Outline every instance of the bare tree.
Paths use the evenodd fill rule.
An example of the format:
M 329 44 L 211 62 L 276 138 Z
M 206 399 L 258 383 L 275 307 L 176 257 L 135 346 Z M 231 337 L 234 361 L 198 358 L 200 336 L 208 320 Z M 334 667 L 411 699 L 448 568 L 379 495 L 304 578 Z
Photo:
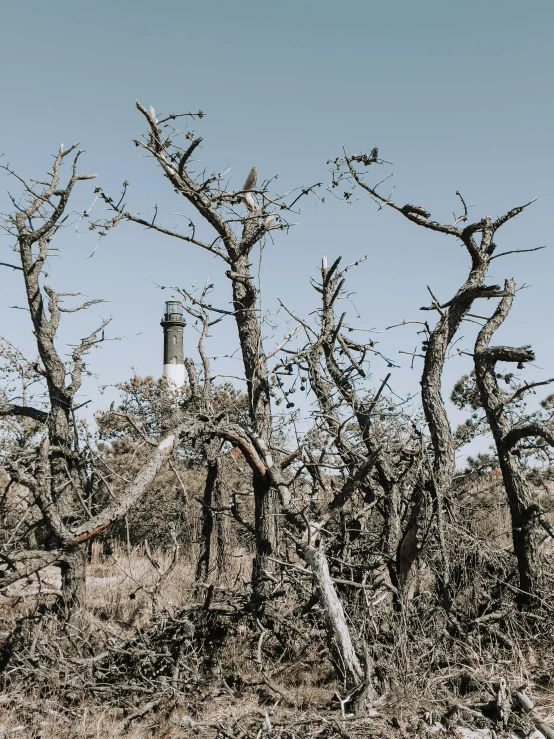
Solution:
M 329 267 L 325 258 L 321 266 L 321 280 L 311 284 L 321 296 L 321 306 L 317 314 L 319 323 L 315 329 L 302 321 L 308 343 L 299 351 L 285 360 L 286 365 L 305 363 L 311 387 L 316 397 L 328 438 L 327 444 L 339 458 L 351 475 L 356 476 L 362 459 L 368 455 L 375 460 L 374 472 L 359 481 L 366 503 L 376 502 L 383 516 L 383 541 L 381 550 L 400 601 L 409 594 L 419 550 L 416 546 L 408 547 L 420 509 L 421 498 L 416 493 L 421 482 L 423 456 L 420 439 L 413 430 L 413 426 L 391 399 L 387 399 L 388 411 L 386 428 L 381 421 L 380 399 L 391 375 L 387 374 L 376 393 L 366 386 L 368 357 L 378 357 L 389 367 L 393 366 L 392 360 L 383 356 L 376 346 L 376 341 L 355 341 L 351 336 L 356 329 L 347 322 L 345 311 L 338 317 L 335 309 L 338 302 L 346 298 L 345 277 L 348 270 L 365 260 L 360 260 L 340 270 L 340 257 Z
M 433 454 L 428 483 L 433 495 L 438 536 L 443 559 L 442 586 L 445 604 L 449 608 L 451 598 L 449 557 L 445 544 L 444 521 L 444 500 L 450 488 L 455 471 L 455 443 L 441 392 L 441 380 L 447 352 L 462 322 L 468 318 L 482 320 L 482 316 L 470 313 L 476 300 L 500 297 L 509 301 L 503 303 L 499 313 L 486 321 L 486 325 L 479 337 L 475 353 L 483 352 L 479 361 L 480 384 L 485 391 L 485 367 L 490 371 L 494 350 L 487 350 L 489 339 L 502 321 L 500 317 L 512 302 L 504 287 L 484 284 L 491 261 L 506 253 L 495 253 L 497 246 L 495 240 L 498 230 L 532 203 L 516 207 L 495 220 L 488 216 L 470 224 L 466 203 L 458 191 L 463 211 L 451 225 L 434 220 L 425 208 L 409 204 L 400 206 L 379 191 L 379 185 L 369 186 L 359 168 L 384 163 L 378 157 L 378 152 L 375 148 L 370 154 L 347 155 L 334 161 L 333 187 L 341 180 L 351 183 L 352 188 L 362 188 L 380 207 L 390 207 L 418 226 L 453 237 L 465 246 L 471 263 L 467 277 L 452 299 L 441 303 L 429 288 L 432 304 L 422 309 L 436 311 L 440 317 L 432 329 L 425 322 L 424 363 L 422 378 L 422 403 L 432 442 Z M 518 556 L 522 589 L 533 588 L 533 581 L 528 568 L 532 562 L 536 563 L 532 534 L 521 535 Z M 525 519 L 527 528 L 532 525 L 525 496 L 520 492 L 519 504 L 515 502 L 518 496 L 514 489 L 517 472 L 508 472 L 509 462 L 505 461 L 505 482 L 511 476 L 509 496 L 512 512 L 516 511 L 516 522 Z M 490 405 L 492 395 L 489 387 L 487 402 L 489 420 L 495 412 Z M 517 361 L 529 361 L 529 355 L 519 351 Z M 510 449 L 518 436 L 515 432 L 508 440 Z M 507 350 L 499 353 L 498 358 L 511 356 Z M 517 252 L 534 251 L 536 249 L 522 249 Z M 530 550 L 524 555 L 522 551 L 526 546 Z M 503 436 L 503 432 L 498 428 L 497 435 Z
M 286 524 L 286 536 L 304 562 L 315 583 L 324 614 L 329 643 L 338 671 L 349 690 L 359 689 L 366 699 L 371 696 L 371 669 L 360 661 L 326 558 L 326 528 L 358 491 L 372 471 L 378 455 L 366 446 L 350 456 L 348 465 L 334 487 L 327 483 L 324 468 L 330 464 L 327 453 L 317 462 L 311 461 L 298 446 L 287 452 L 276 448 L 273 438 L 275 422 L 270 403 L 272 391 L 268 361 L 285 350 L 286 345 L 298 331 L 298 326 L 267 356 L 262 339 L 263 316 L 259 305 L 259 292 L 249 263 L 252 251 L 270 232 L 289 228 L 282 216 L 292 210 L 298 200 L 314 189 L 308 188 L 283 195 L 270 195 L 267 182 L 256 188 L 257 168 L 252 169 L 243 188 L 237 192 L 223 185 L 223 174 L 199 175 L 192 172 L 192 154 L 202 139 L 197 139 L 184 151 L 177 148 L 160 128 L 170 117 L 158 120 L 154 112 L 136 104 L 150 127 L 145 140 L 135 142 L 153 156 L 177 192 L 185 197 L 198 213 L 217 232 L 213 242 L 198 241 L 194 225 L 191 237 L 131 214 L 120 197 L 118 204 L 104 192 L 102 198 L 116 212 L 112 220 L 97 225 L 105 231 L 126 219 L 214 253 L 230 266 L 226 273 L 232 284 L 233 311 L 225 311 L 207 303 L 205 294 L 192 301 L 192 311 L 203 327 L 199 348 L 203 378 L 202 385 L 191 361 L 186 361 L 193 404 L 182 410 L 182 418 L 187 420 L 187 436 L 229 442 L 239 450 L 251 471 L 255 508 L 253 531 L 256 539 L 256 556 L 253 569 L 253 611 L 261 616 L 273 596 L 279 593 L 278 558 L 282 543 L 277 524 L 279 516 Z M 239 423 L 226 412 L 215 413 L 209 399 L 210 370 L 203 344 L 210 323 L 218 315 L 232 317 L 236 323 L 249 401 L 249 423 Z M 330 434 L 329 445 L 340 444 L 341 428 Z M 228 507 L 235 519 L 245 525 L 236 506 Z M 205 496 L 205 509 L 214 508 Z
M 72 147 L 66 150 L 62 146 L 54 158 L 52 170 L 46 182 L 22 180 L 9 166 L 4 168 L 22 184 L 24 193 L 20 203 L 12 199 L 15 211 L 2 216 L 1 227 L 13 240 L 18 263 L 10 266 L 22 276 L 39 358 L 33 369 L 46 382 L 47 404 L 45 409 L 14 403 L 4 395 L 0 398 L 0 415 L 25 417 L 41 423 L 45 428 L 38 450 L 11 456 L 6 462 L 11 477 L 29 490 L 41 512 L 46 528 L 42 551 L 8 551 L 1 558 L 9 570 L 3 572 L 3 585 L 7 585 L 47 564 L 60 563 L 64 596 L 68 609 L 77 603 L 84 576 L 83 545 L 124 514 L 142 494 L 172 452 L 178 432 L 169 433 L 153 450 L 145 464 L 120 499 L 111 502 L 94 516 L 90 507 L 94 479 L 87 450 L 81 448 L 75 420 L 77 394 L 81 388 L 87 353 L 104 339 L 104 331 L 110 319 L 103 320 L 98 328 L 72 348 L 69 365 L 61 357 L 55 342 L 63 313 L 80 312 L 103 301 L 91 300 L 74 307 L 64 306 L 64 298 L 76 296 L 76 293 L 59 293 L 44 283 L 46 261 L 54 250 L 53 240 L 67 218 L 67 207 L 75 185 L 80 182 L 93 179 L 96 175 L 80 174 L 77 167 L 81 152 Z M 61 183 L 62 165 L 73 154 L 71 169 L 66 185 Z
M 207 581 L 211 570 L 215 570 L 217 579 L 223 573 L 225 565 L 225 552 L 228 535 L 227 519 L 222 513 L 226 503 L 223 492 L 224 478 L 223 444 L 219 438 L 215 437 L 208 440 L 205 446 L 206 476 L 202 505 L 202 519 L 201 550 L 196 569 L 196 579 L 202 581 Z M 191 397 L 191 409 L 194 413 L 212 415 L 214 411 L 214 402 L 210 362 L 206 353 L 205 345 L 210 328 L 222 320 L 222 315 L 210 320 L 209 310 L 206 304 L 211 288 L 206 283 L 198 300 L 188 293 L 178 290 L 183 296 L 185 310 L 200 325 L 200 333 L 197 347 L 201 363 L 201 379 L 191 357 L 184 360 L 188 377 Z
M 511 513 L 514 553 L 517 558 L 521 591 L 519 600 L 522 607 L 530 608 L 542 592 L 542 566 L 539 548 L 539 523 L 548 528 L 538 504 L 534 501 L 528 476 L 521 463 L 520 442 L 537 436 L 554 448 L 554 432 L 546 425 L 536 420 L 519 422 L 513 411 L 513 403 L 535 387 L 549 383 L 554 380 L 532 383 L 521 383 L 514 392 L 501 391 L 498 384 L 497 363 L 514 363 L 521 369 L 525 364 L 533 361 L 535 356 L 530 347 L 490 346 L 492 337 L 506 319 L 512 306 L 515 294 L 515 285 L 513 279 L 505 280 L 504 294 L 496 310 L 479 332 L 475 345 L 474 358 L 476 382 L 480 397 L 494 440 Z
M 67 363 L 57 346 L 62 312 L 90 308 L 97 300 L 66 309 L 63 295 L 44 285 L 46 260 L 63 219 L 71 188 L 50 183 L 24 183 L 26 197 L 3 222 L 14 240 L 18 263 L 3 263 L 22 275 L 37 339 L 38 361 L 28 363 L 2 347 L 7 375 L 2 370 L 0 461 L 9 472 L 6 499 L 17 483 L 27 489 L 39 522 L 27 510 L 0 532 L 0 586 L 4 586 L 53 562 L 63 568 L 66 605 L 78 604 L 86 543 L 125 516 L 126 532 L 131 507 L 144 501 L 159 508 L 135 535 L 152 570 L 153 584 L 131 572 L 131 602 L 139 590 L 153 602 L 148 623 L 132 633 L 132 618 L 122 620 L 121 600 L 113 604 L 114 626 L 107 643 L 95 617 L 86 629 L 74 618 L 71 629 L 45 629 L 39 613 L 19 642 L 16 626 L 0 651 L 0 663 L 12 659 L 10 674 L 29 676 L 29 693 L 41 696 L 51 675 L 66 670 L 72 712 L 77 689 L 109 706 L 132 707 L 119 729 L 152 710 L 179 710 L 169 719 L 182 727 L 210 728 L 230 736 L 244 730 L 240 723 L 203 721 L 192 685 L 200 685 L 209 661 L 220 656 L 211 637 L 223 633 L 226 647 L 240 637 L 241 653 L 259 666 L 259 681 L 249 681 L 253 696 L 262 683 L 285 703 L 298 704 L 275 680 L 288 668 L 321 661 L 325 639 L 344 720 L 335 724 L 340 734 L 367 730 L 367 714 L 360 723 L 344 709 L 360 713 L 379 700 L 380 710 L 371 714 L 374 730 L 385 730 L 387 692 L 421 687 L 428 708 L 429 675 L 435 669 L 441 693 L 450 704 L 466 675 L 444 664 L 486 666 L 487 676 L 514 657 L 525 660 L 516 636 L 535 622 L 512 614 L 515 566 L 508 547 L 479 532 L 473 520 L 477 502 L 465 520 L 461 505 L 451 505 L 464 481 L 455 480 L 455 445 L 485 426 L 482 418 L 465 435 L 452 433 L 443 398 L 443 370 L 464 320 L 480 324 L 472 359 L 476 381 L 465 378 L 457 395 L 471 394 L 472 411 L 482 406 L 494 436 L 512 515 L 513 541 L 520 574 L 521 605 L 545 607 L 537 526 L 553 532 L 534 497 L 523 455 L 536 452 L 552 462 L 552 395 L 538 412 L 523 410 L 522 399 L 544 382 L 526 383 L 503 376 L 511 391 L 499 388 L 499 362 L 526 365 L 534 359 L 529 347 L 490 346 L 494 335 L 509 313 L 515 292 L 513 280 L 500 286 L 486 284 L 488 267 L 498 255 L 494 239 L 499 228 L 524 208 L 469 224 L 466 205 L 452 225 L 435 221 L 421 206 L 399 206 L 366 183 L 362 167 L 381 164 L 377 151 L 335 160 L 332 185 L 348 182 L 347 200 L 359 188 L 381 207 L 390 207 L 418 225 L 462 242 L 471 264 L 454 297 L 442 303 L 429 288 L 435 321 L 413 321 L 424 338 L 421 352 L 412 353 L 423 360 L 421 401 L 396 395 L 390 371 L 396 363 L 382 353 L 374 334 L 340 308 L 349 297 L 346 281 L 351 266 L 323 258 L 312 284 L 318 300 L 307 318 L 280 300 L 279 318 L 288 325 L 277 338 L 264 336 L 272 316 L 262 310 L 261 286 L 252 264 L 277 231 L 290 227 L 285 219 L 312 187 L 276 196 L 254 166 L 238 191 L 223 173 L 208 174 L 195 159 L 202 141 L 189 131 L 181 148 L 176 114 L 161 118 L 138 103 L 148 131 L 136 144 L 148 153 L 199 221 L 184 233 L 161 225 L 156 208 L 152 218 L 138 217 L 125 203 L 127 183 L 117 201 L 96 188 L 111 213 L 90 227 L 103 233 L 125 220 L 217 255 L 231 284 L 231 308 L 212 304 L 212 284 L 198 290 L 174 288 L 198 333 L 197 356 L 185 360 L 188 382 L 178 389 L 165 378 L 134 378 L 123 385 L 121 403 L 96 416 L 97 439 L 77 420 L 77 394 L 87 370 L 86 353 L 104 340 L 106 322 L 72 349 Z M 242 366 L 234 378 L 246 382 L 247 396 L 223 383 L 207 347 L 212 327 L 224 320 L 236 326 Z M 492 725 L 511 729 L 508 682 L 502 677 L 497 686 L 483 679 L 484 704 Z M 224 559 L 233 539 L 256 549 L 250 579 L 241 566 L 230 588 Z M 201 552 L 184 548 L 170 518 L 189 519 Z M 287 731 L 276 712 L 267 711 L 261 732 Z M 480 315 L 473 306 L 481 299 L 501 299 L 492 316 Z M 169 539 L 173 544 L 171 559 L 149 547 Z M 201 533 L 189 506 L 190 497 L 202 505 Z M 310 736 L 315 726 L 303 719 L 288 728 Z M 316 730 L 329 732 L 333 714 L 326 711 Z M 46 391 L 37 402 L 30 389 L 39 379 Z M 181 713 L 191 699 L 197 720 Z M 236 686 L 220 675 L 231 700 Z M 211 700 L 215 671 L 211 671 L 206 701 Z M 149 700 L 136 709 L 138 690 Z M 455 711 L 468 709 L 468 704 L 455 701 Z M 452 727 L 450 710 L 443 722 Z
M 190 221 L 191 234 L 184 234 L 136 216 L 127 210 L 124 201 L 125 191 L 117 203 L 107 195 L 101 194 L 105 201 L 117 213 L 112 221 L 101 225 L 104 230 L 124 219 L 184 241 L 218 256 L 228 267 L 226 274 L 231 281 L 233 301 L 233 315 L 236 322 L 244 367 L 254 444 L 269 466 L 273 465 L 270 448 L 272 430 L 267 361 L 264 353 L 258 299 L 259 295 L 250 259 L 253 251 L 270 233 L 286 229 L 290 226 L 284 218 L 302 197 L 313 191 L 315 187 L 275 196 L 270 193 L 267 181 L 257 187 L 257 168 L 253 166 L 241 190 L 227 191 L 224 181 L 225 172 L 209 175 L 195 171 L 193 155 L 203 139 L 195 138 L 185 150 L 172 142 L 178 133 L 170 124 L 177 117 L 173 115 L 158 120 L 153 108 L 147 109 L 137 101 L 137 107 L 147 121 L 148 131 L 144 139 L 135 140 L 135 144 L 149 153 L 156 161 L 176 192 L 189 202 L 205 224 L 213 229 L 214 241 L 203 241 L 196 237 L 196 226 Z M 270 558 L 278 549 L 278 492 L 264 466 L 254 468 L 253 480 L 255 503 L 256 554 L 253 577 L 254 593 L 261 597 L 271 589 L 271 578 L 267 576 L 274 568 Z M 246 215 L 239 210 L 242 205 L 246 210 Z M 169 132 L 163 133 L 162 126 Z
M 325 618 L 330 649 L 350 691 L 370 682 L 371 669 L 362 665 L 329 564 L 329 554 L 332 549 L 329 526 L 358 495 L 368 507 L 380 510 L 384 524 L 381 555 L 390 567 L 399 604 L 412 587 L 413 575 L 431 524 L 424 511 L 426 496 L 432 501 L 435 530 L 442 562 L 438 579 L 445 609 L 452 605 L 451 563 L 446 538 L 445 510 L 455 471 L 455 444 L 442 395 L 442 374 L 448 351 L 463 321 L 474 317 L 471 311 L 476 299 L 505 296 L 500 286 L 485 284 L 489 265 L 496 256 L 494 238 L 499 228 L 527 207 L 515 208 L 496 220 L 486 218 L 468 225 L 467 209 L 462 197 L 463 214 L 451 225 L 434 221 L 425 209 L 413 205 L 399 206 L 366 183 L 357 166 L 380 163 L 376 149 L 370 155 L 346 156 L 335 161 L 334 183 L 348 181 L 353 188 L 362 188 L 382 207 L 391 207 L 421 227 L 453 237 L 464 244 L 471 262 L 467 277 L 452 299 L 441 303 L 430 290 L 432 304 L 423 309 L 439 313 L 435 326 L 421 320 L 425 337 L 423 344 L 422 405 L 430 440 L 414 423 L 404 424 L 394 434 L 384 430 L 373 418 L 388 377 L 377 391 L 367 392 L 359 381 L 365 379 L 365 358 L 379 354 L 372 342 L 354 342 L 344 316 L 335 315 L 335 303 L 342 295 L 345 273 L 338 270 L 339 259 L 329 267 L 324 259 L 320 282 L 314 285 L 323 298 L 316 329 L 289 311 L 297 326 L 269 356 L 263 347 L 259 291 L 250 264 L 252 250 L 273 231 L 289 228 L 283 217 L 310 188 L 301 190 L 299 194 L 271 195 L 266 181 L 257 189 L 257 168 L 252 168 L 242 189 L 237 191 L 224 182 L 224 174 L 193 170 L 192 157 L 202 139 L 196 138 L 184 149 L 175 144 L 174 115 L 158 120 L 153 109 L 148 110 L 137 104 L 149 127 L 145 138 L 134 142 L 153 156 L 176 192 L 182 195 L 215 234 L 212 242 L 198 239 L 194 222 L 188 235 L 151 221 L 135 215 L 124 204 L 126 189 L 117 202 L 103 192 L 101 196 L 114 212 L 113 218 L 100 224 L 104 232 L 125 219 L 208 251 L 229 265 L 226 275 L 232 281 L 233 311 L 218 309 L 200 299 L 195 307 L 206 326 L 214 313 L 232 317 L 236 323 L 249 401 L 249 423 L 238 423 L 226 413 L 217 414 L 204 402 L 198 379 L 189 362 L 189 380 L 199 401 L 197 409 L 188 408 L 186 433 L 236 445 L 251 470 L 255 505 L 256 556 L 253 573 L 253 610 L 260 616 L 279 588 L 277 561 L 284 541 L 291 541 L 314 581 Z M 297 367 L 307 377 L 317 403 L 314 437 L 323 434 L 327 441 L 317 449 L 303 442 L 280 451 L 273 440 L 277 420 L 269 399 L 283 390 L 287 408 L 292 408 L 290 389 L 285 391 L 281 376 L 292 375 Z M 299 329 L 306 333 L 306 344 L 293 350 L 287 345 Z M 277 355 L 276 369 L 271 373 L 267 360 Z M 364 505 L 353 520 L 364 519 Z M 281 537 L 276 523 L 279 517 L 283 523 Z M 232 512 L 240 523 L 241 518 L 236 509 Z M 204 377 L 210 373 L 204 362 Z

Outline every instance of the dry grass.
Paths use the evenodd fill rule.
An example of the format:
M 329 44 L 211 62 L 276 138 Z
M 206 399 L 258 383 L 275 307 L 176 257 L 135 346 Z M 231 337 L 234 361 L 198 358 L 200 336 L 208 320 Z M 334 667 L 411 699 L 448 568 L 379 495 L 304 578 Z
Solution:
M 251 568 L 251 552 L 235 546 L 213 588 L 195 582 L 196 546 L 189 544 L 167 576 L 173 553 L 115 543 L 107 556 L 99 543 L 92 546 L 82 606 L 67 625 L 38 603 L 55 604 L 60 581 L 55 568 L 49 568 L 37 581 L 23 583 L 0 599 L 4 653 L 10 638 L 13 654 L 6 659 L 0 703 L 0 739 L 13 735 L 25 739 L 68 739 L 72 737 L 178 738 L 261 737 L 280 739 L 319 737 L 423 737 L 442 718 L 443 735 L 455 736 L 446 716 L 458 705 L 470 706 L 494 701 L 497 682 L 504 677 L 513 689 L 524 685 L 539 703 L 543 718 L 554 720 L 554 680 L 551 676 L 553 617 L 548 605 L 525 618 L 515 611 L 509 516 L 506 507 L 497 503 L 485 486 L 473 498 L 461 496 L 447 532 L 455 567 L 455 601 L 450 614 L 440 607 L 434 578 L 439 553 L 427 551 L 417 596 L 402 612 L 394 611 L 389 585 L 376 580 L 370 592 L 342 587 L 341 594 L 356 637 L 363 637 L 372 652 L 377 692 L 382 695 L 371 716 L 358 720 L 342 717 L 336 694 L 345 696 L 327 655 L 321 611 L 316 607 L 304 616 L 299 613 L 311 589 L 309 580 L 298 581 L 294 570 L 282 569 L 284 595 L 268 610 L 274 626 L 262 635 L 261 625 L 245 611 Z M 475 714 L 460 712 L 458 722 L 479 729 Z M 179 642 L 178 657 L 168 653 Z

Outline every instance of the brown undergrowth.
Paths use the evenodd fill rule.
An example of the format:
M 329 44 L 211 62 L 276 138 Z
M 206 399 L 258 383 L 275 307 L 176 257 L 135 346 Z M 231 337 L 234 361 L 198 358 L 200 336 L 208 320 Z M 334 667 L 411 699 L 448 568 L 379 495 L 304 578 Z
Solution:
M 44 572 L 40 581 L 22 583 L 2 597 L 0 735 L 39 739 L 79 737 L 234 737 L 347 737 L 456 736 L 456 727 L 467 726 L 509 737 L 534 728 L 533 722 L 511 709 L 504 734 L 499 720 L 498 689 L 504 680 L 511 691 L 522 688 L 537 701 L 543 719 L 554 713 L 552 585 L 550 579 L 551 542 L 544 538 L 545 593 L 532 612 L 518 613 L 515 567 L 509 541 L 509 516 L 496 495 L 460 492 L 453 503 L 448 525 L 448 545 L 452 553 L 454 599 L 449 612 L 444 609 L 437 591 L 435 572 L 441 557 L 431 547 L 423 554 L 415 596 L 408 602 L 398 603 L 385 569 L 376 567 L 368 551 L 367 565 L 346 573 L 336 561 L 333 573 L 360 653 L 367 644 L 373 665 L 376 702 L 361 716 L 350 715 L 347 696 L 330 659 L 321 610 L 311 600 L 312 582 L 289 551 L 262 621 L 249 608 L 252 553 L 246 548 L 234 547 L 216 584 L 195 582 L 196 545 L 190 544 L 183 553 L 152 551 L 146 546 L 94 545 L 90 554 L 83 604 L 68 622 L 57 617 L 59 583 L 56 569 Z

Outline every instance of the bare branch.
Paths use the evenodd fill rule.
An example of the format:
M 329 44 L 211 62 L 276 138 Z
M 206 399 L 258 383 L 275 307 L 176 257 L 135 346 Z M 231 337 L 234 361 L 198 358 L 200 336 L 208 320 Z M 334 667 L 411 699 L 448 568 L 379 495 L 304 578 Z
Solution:
M 533 252 L 547 248 L 546 246 L 541 246 L 535 248 L 510 250 L 496 254 L 491 257 L 491 260 L 511 254 L 520 253 L 526 253 Z
M 554 432 L 542 424 L 538 423 L 532 423 L 522 427 L 517 427 L 510 430 L 503 438 L 503 443 L 507 449 L 511 449 L 520 441 L 525 438 L 534 437 L 539 437 L 545 440 L 550 446 L 554 447 Z
M 511 403 L 516 399 L 528 391 L 540 386 L 548 385 L 554 382 L 554 377 L 547 380 L 529 383 L 526 383 L 516 391 L 505 401 L 505 405 L 509 405 Z

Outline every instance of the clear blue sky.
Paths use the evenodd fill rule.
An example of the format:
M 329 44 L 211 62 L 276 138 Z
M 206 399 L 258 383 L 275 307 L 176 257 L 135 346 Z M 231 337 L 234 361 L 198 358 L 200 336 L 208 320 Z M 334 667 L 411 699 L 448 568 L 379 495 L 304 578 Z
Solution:
M 325 161 L 347 150 L 378 148 L 383 157 L 393 162 L 397 201 L 422 204 L 438 219 L 451 219 L 459 188 L 477 217 L 497 214 L 537 196 L 538 202 L 504 230 L 499 241 L 502 248 L 527 248 L 552 243 L 554 6 L 551 0 L 465 0 L 390 0 L 308 0 L 191 2 L 187 0 L 98 0 L 93 4 L 77 0 L 6 0 L 2 5 L 2 119 L 0 125 L 0 152 L 22 175 L 41 178 L 59 144 L 79 141 L 86 150 L 82 169 L 99 173 L 97 184 L 114 193 L 125 178 L 130 181 L 129 207 L 147 214 L 156 202 L 162 219 L 173 226 L 179 206 L 152 163 L 141 158 L 131 139 L 143 130 L 134 99 L 165 112 L 202 109 L 208 115 L 195 130 L 204 136 L 203 158 L 209 166 L 231 166 L 238 187 L 253 164 L 264 177 L 280 171 L 283 189 L 328 178 Z M 293 232 L 265 251 L 263 304 L 272 309 L 278 295 L 304 316 L 317 305 L 308 282 L 323 254 L 351 260 L 368 253 L 368 260 L 352 277 L 356 305 L 366 326 L 380 328 L 405 319 L 422 317 L 417 308 L 427 303 L 426 283 L 445 301 L 462 279 L 468 261 L 461 248 L 446 238 L 423 232 L 394 213 L 378 212 L 367 199 L 350 206 L 330 201 L 321 207 L 307 202 Z M 81 292 L 111 301 L 95 315 L 113 314 L 113 335 L 130 334 L 126 341 L 107 344 L 91 358 L 102 384 L 127 378 L 133 365 L 140 374 L 161 372 L 161 313 L 164 298 L 146 278 L 165 284 L 217 281 L 224 302 L 230 289 L 220 264 L 184 245 L 126 226 L 103 241 L 92 260 L 95 238 L 68 228 L 63 237 L 64 254 L 52 261 L 50 281 L 56 289 Z M 512 276 L 533 286 L 520 294 L 502 339 L 510 343 L 532 343 L 546 375 L 554 374 L 552 328 L 554 253 L 552 248 L 531 255 L 510 257 L 494 262 L 494 281 Z M 24 301 L 19 275 L 4 269 L 1 274 L 0 332 L 25 349 L 29 346 L 28 315 L 5 307 Z M 387 352 L 414 348 L 414 331 L 406 328 L 382 339 Z M 395 372 L 397 386 L 402 392 L 418 380 L 408 369 Z M 64 337 L 81 337 L 84 327 L 71 315 L 65 323 Z M 447 389 L 466 367 L 451 361 L 446 372 Z M 6 190 L 18 191 L 3 175 L 0 179 L 0 205 L 7 209 Z M 78 209 L 93 200 L 87 184 L 75 204 Z M 221 347 L 231 348 L 234 335 L 227 330 Z M 9 256 L 7 240 L 0 242 L 0 259 Z

